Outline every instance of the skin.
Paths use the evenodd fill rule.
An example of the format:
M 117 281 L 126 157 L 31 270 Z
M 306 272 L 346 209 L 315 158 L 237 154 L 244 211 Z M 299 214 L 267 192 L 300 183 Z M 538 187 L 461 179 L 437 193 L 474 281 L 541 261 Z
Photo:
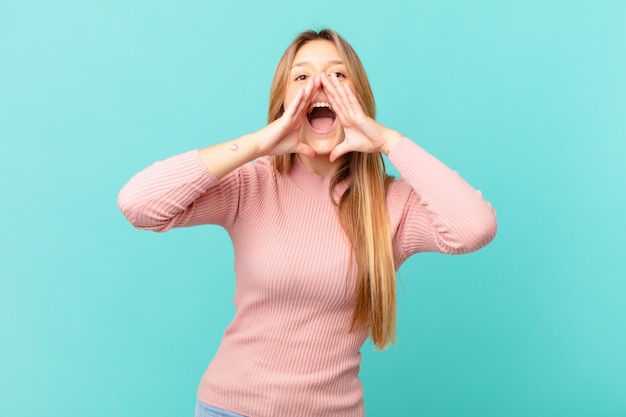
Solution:
M 340 166 L 340 157 L 352 151 L 372 153 L 383 152 L 387 154 L 403 137 L 399 132 L 388 128 L 369 117 L 364 113 L 354 93 L 354 83 L 346 76 L 347 72 L 338 50 L 332 42 L 325 40 L 315 40 L 307 43 L 300 48 L 296 54 L 285 96 L 285 112 L 280 118 L 257 131 L 233 140 L 199 150 L 200 156 L 207 167 L 216 177 L 220 178 L 245 163 L 265 155 L 278 155 L 295 153 L 308 170 L 329 179 Z M 329 103 L 336 114 L 336 119 L 330 132 L 321 135 L 313 131 L 306 117 L 312 103 L 317 101 L 324 101 Z

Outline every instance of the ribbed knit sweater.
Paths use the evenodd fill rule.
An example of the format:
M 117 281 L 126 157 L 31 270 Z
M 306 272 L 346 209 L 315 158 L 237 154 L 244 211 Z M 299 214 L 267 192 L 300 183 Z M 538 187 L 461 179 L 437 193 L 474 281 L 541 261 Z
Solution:
M 119 208 L 136 228 L 163 231 L 176 227 L 217 223 L 228 231 L 234 247 L 236 285 L 234 318 L 226 330 L 218 350 L 203 376 L 198 391 L 198 398 L 205 403 L 250 417 L 362 417 L 364 413 L 362 386 L 358 375 L 361 358 L 360 349 L 368 335 L 365 331 L 350 332 L 350 327 L 354 306 L 355 269 L 350 269 L 351 248 L 329 196 L 329 180 L 305 170 L 296 157 L 289 174 L 276 173 L 266 157 L 246 164 L 218 180 L 204 165 L 197 151 L 191 151 L 156 163 L 134 176 L 119 193 Z M 412 254 L 427 251 L 460 254 L 476 250 L 490 242 L 496 233 L 495 213 L 490 204 L 456 173 L 405 137 L 389 152 L 389 160 L 403 177 L 393 181 L 388 190 L 387 202 L 396 268 Z M 336 190 L 337 196 L 350 185 L 347 179 Z

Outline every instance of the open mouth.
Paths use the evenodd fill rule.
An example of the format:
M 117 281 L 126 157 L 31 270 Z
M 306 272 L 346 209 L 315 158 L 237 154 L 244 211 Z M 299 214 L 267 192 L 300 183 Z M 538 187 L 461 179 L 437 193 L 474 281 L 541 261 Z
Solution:
M 308 113 L 307 118 L 312 129 L 315 133 L 322 134 L 326 134 L 331 132 L 336 118 L 336 114 L 332 109 L 329 103 L 321 101 L 312 104 Z

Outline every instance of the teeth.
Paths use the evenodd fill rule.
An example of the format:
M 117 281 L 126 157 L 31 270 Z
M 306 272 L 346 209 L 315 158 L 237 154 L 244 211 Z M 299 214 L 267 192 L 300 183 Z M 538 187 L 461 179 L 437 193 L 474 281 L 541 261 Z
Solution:
M 320 102 L 316 102 L 311 105 L 309 112 L 313 110 L 313 108 L 317 108 L 324 107 L 328 108 L 332 110 L 332 108 L 329 103 L 321 101 Z

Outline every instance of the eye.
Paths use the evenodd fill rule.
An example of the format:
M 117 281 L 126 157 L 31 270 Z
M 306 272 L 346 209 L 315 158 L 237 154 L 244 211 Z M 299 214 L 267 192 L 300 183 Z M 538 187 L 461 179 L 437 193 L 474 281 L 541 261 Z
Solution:
M 309 76 L 304 74 L 300 75 L 298 75 L 295 79 L 295 81 L 305 81 L 307 80 Z
M 346 77 L 347 76 L 343 73 L 338 71 L 335 71 L 331 73 L 330 76 L 333 76 L 339 79 L 345 79 Z

